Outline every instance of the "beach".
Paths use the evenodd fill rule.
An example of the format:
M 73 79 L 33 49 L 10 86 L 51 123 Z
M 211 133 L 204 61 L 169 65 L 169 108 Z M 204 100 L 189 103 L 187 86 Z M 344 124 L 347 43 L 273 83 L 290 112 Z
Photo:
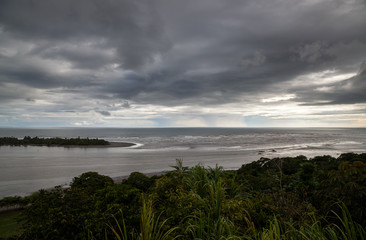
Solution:
M 57 147 L 74 148 L 110 148 L 127 147 L 131 147 L 136 145 L 135 143 L 123 142 L 109 142 L 109 144 L 105 145 L 52 145 L 48 147 Z M 45 144 L 44 146 L 46 146 Z

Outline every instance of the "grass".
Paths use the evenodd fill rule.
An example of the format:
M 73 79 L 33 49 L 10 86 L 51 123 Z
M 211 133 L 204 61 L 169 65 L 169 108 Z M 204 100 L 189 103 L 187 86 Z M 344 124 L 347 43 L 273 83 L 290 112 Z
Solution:
M 167 221 L 167 219 L 160 221 L 160 215 L 157 217 L 153 211 L 152 204 L 152 200 L 147 200 L 143 198 L 142 206 L 141 210 L 140 229 L 140 233 L 136 233 L 135 236 L 133 232 L 130 238 L 127 232 L 125 222 L 122 214 L 122 226 L 115 217 L 114 218 L 118 227 L 116 230 L 112 225 L 108 225 L 114 234 L 116 239 L 121 240 L 129 240 L 127 239 L 136 240 L 174 240 L 180 236 L 173 236 L 175 231 L 179 228 L 175 227 L 166 231 L 162 230 Z
M 21 213 L 21 211 L 9 211 L 11 212 L 6 212 L 0 213 L 0 238 L 6 238 L 12 236 L 17 235 L 21 233 L 20 231 L 21 227 L 20 228 L 20 223 L 17 222 L 17 219 Z

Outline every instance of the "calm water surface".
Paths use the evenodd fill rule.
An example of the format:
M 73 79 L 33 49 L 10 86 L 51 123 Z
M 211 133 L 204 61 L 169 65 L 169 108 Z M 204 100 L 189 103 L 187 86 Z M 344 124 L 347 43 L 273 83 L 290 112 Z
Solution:
M 125 176 L 134 171 L 149 173 L 170 170 L 170 166 L 175 164 L 175 159 L 182 158 L 185 165 L 190 166 L 200 163 L 206 166 L 213 166 L 217 164 L 227 169 L 238 169 L 242 164 L 257 160 L 261 157 L 275 157 L 304 155 L 308 157 L 319 155 L 329 155 L 336 156 L 344 152 L 366 152 L 366 129 L 343 129 L 339 128 L 329 129 L 259 129 L 209 128 L 117 129 L 109 128 L 101 129 L 71 128 L 49 129 L 0 129 L 0 136 L 12 136 L 21 138 L 25 136 L 52 137 L 79 137 L 99 138 L 117 142 L 135 142 L 137 146 L 130 148 L 75 148 L 53 147 L 16 147 L 4 146 L 0 147 L 0 197 L 15 195 L 25 195 L 43 188 L 50 188 L 57 185 L 67 184 L 76 176 L 88 171 L 95 171 L 112 177 Z

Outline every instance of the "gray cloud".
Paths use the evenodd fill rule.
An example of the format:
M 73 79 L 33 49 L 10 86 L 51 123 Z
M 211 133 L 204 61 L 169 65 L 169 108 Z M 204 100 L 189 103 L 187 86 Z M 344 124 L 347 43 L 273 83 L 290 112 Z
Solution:
M 313 1 L 269 0 L 244 1 L 234 0 L 225 1 L 207 0 L 197 1 L 157 0 L 117 1 L 79 0 L 18 1 L 4 0 L 0 3 L 0 83 L 3 87 L 0 92 L 2 102 L 16 101 L 20 99 L 48 99 L 56 110 L 83 112 L 98 110 L 99 115 L 108 116 L 109 111 L 121 108 L 130 109 L 130 103 L 172 106 L 189 105 L 212 106 L 243 101 L 252 103 L 259 102 L 262 94 L 274 95 L 295 94 L 297 103 L 305 105 L 324 104 L 346 104 L 365 103 L 365 74 L 363 70 L 354 77 L 340 82 L 324 85 L 329 91 L 317 91 L 311 85 L 288 86 L 287 83 L 303 75 L 331 70 L 341 74 L 356 72 L 366 55 L 366 33 L 364 29 L 366 6 L 365 1 L 357 0 L 346 3 L 340 0 Z M 85 104 L 88 100 L 96 104 L 88 108 Z M 16 90 L 12 84 L 16 84 L 23 90 Z M 73 105 L 65 103 L 70 100 L 78 103 Z
M 261 53 L 258 51 L 254 53 L 253 56 L 252 56 L 248 58 L 242 59 L 241 64 L 244 67 L 249 67 L 253 66 L 253 67 L 262 65 L 264 64 L 266 60 L 266 56 L 265 56 Z
M 47 44 L 43 45 L 45 40 L 52 48 L 65 42 L 70 42 L 76 45 L 81 45 L 86 42 L 93 47 L 103 48 L 114 47 L 120 56 L 119 62 L 126 68 L 137 68 L 151 60 L 154 54 L 158 53 L 167 49 L 169 45 L 168 41 L 163 38 L 163 32 L 161 24 L 153 2 L 145 0 L 135 1 L 89 1 L 85 0 L 79 1 L 60 1 L 53 0 L 49 1 L 21 1 L 16 3 L 13 1 L 1 1 L 0 20 L 2 24 L 5 32 L 11 34 L 15 37 L 29 40 L 36 44 L 40 44 L 47 48 Z
M 71 63 L 73 68 L 80 69 L 95 69 L 97 70 L 105 66 L 114 62 L 118 63 L 116 57 L 111 53 L 99 49 L 91 48 L 93 47 L 87 48 L 78 48 L 73 46 L 71 47 L 60 48 L 58 47 L 45 49 L 45 51 L 40 54 L 43 58 L 50 59 L 54 59 L 66 61 Z
M 317 41 L 309 44 L 304 44 L 297 47 L 293 49 L 293 52 L 297 55 L 298 55 L 299 60 L 306 62 L 312 63 L 322 58 L 326 58 L 326 53 L 327 45 L 325 42 L 321 41 Z
M 111 113 L 107 111 L 95 111 L 98 113 L 102 115 L 103 116 L 111 116 Z

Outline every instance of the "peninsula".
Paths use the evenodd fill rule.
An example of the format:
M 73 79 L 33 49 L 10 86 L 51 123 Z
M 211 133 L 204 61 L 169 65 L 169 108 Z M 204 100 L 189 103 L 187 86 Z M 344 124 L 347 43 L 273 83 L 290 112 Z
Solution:
M 25 136 L 22 140 L 14 137 L 0 137 L 0 146 L 46 146 L 53 147 L 51 146 L 62 147 L 99 147 L 97 148 L 104 147 L 130 147 L 135 145 L 134 143 L 118 142 L 110 142 L 102 139 L 94 138 L 95 139 L 87 138 L 61 138 L 57 137 L 53 138 L 44 138 Z

